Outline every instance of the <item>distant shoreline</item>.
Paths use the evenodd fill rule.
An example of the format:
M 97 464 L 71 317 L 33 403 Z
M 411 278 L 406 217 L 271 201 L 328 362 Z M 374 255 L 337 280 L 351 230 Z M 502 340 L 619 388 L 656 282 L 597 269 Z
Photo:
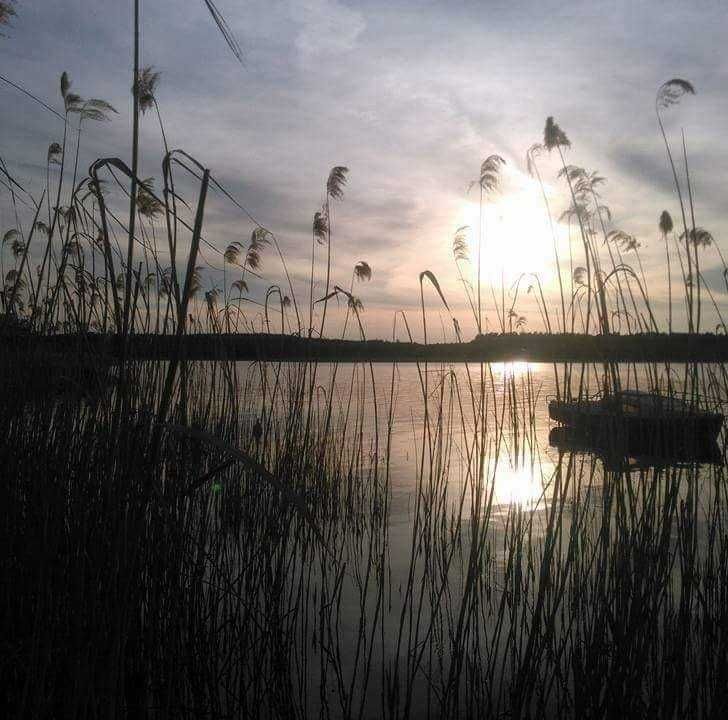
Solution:
M 595 335 L 524 334 L 488 335 L 463 343 L 434 343 L 426 346 L 418 343 L 384 341 L 380 340 L 358 341 L 327 339 L 309 339 L 292 336 L 261 334 L 195 334 L 184 337 L 184 355 L 190 360 L 213 360 L 228 359 L 253 361 L 392 362 L 480 362 L 523 361 L 544 362 L 728 362 L 728 336 L 711 334 L 693 335 L 686 334 Z M 4 345 L 41 352 L 60 353 L 88 350 L 95 350 L 113 357 L 119 355 L 119 344 L 115 337 L 90 334 L 86 335 L 29 336 L 18 335 L 1 339 Z M 173 355 L 177 340 L 172 336 L 136 335 L 130 339 L 129 353 L 132 357 L 143 359 L 164 359 Z

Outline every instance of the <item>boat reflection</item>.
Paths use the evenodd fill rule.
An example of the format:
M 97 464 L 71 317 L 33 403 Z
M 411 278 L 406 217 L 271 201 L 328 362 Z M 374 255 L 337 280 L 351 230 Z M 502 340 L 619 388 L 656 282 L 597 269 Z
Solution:
M 586 434 L 574 428 L 559 426 L 551 429 L 549 436 L 549 444 L 561 453 L 566 452 L 592 454 L 599 457 L 607 471 L 618 472 L 636 471 L 651 468 L 691 466 L 704 464 L 723 465 L 723 457 L 717 442 L 713 440 L 682 447 L 665 448 L 663 443 L 659 449 L 624 443 L 623 439 L 615 438 L 611 441 L 603 438 L 596 442 Z

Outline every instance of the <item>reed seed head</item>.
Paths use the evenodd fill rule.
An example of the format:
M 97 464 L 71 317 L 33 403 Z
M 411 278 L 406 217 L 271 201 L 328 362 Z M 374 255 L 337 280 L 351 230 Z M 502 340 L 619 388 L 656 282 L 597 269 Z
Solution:
M 660 216 L 659 223 L 659 228 L 663 235 L 669 234 L 673 229 L 673 221 L 670 214 L 667 210 L 663 210 Z
M 62 146 L 58 142 L 54 142 L 49 145 L 47 156 L 47 164 L 60 164 L 62 155 Z
M 355 266 L 354 270 L 354 274 L 355 278 L 359 281 L 371 281 L 372 271 L 370 265 L 366 261 L 360 260 Z
M 549 151 L 558 147 L 570 147 L 571 144 L 566 134 L 554 120 L 550 115 L 547 119 L 544 131 L 544 147 Z
M 155 93 L 156 85 L 160 77 L 160 72 L 155 71 L 151 65 L 140 70 L 136 81 L 132 89 L 132 93 L 137 92 L 139 104 L 139 108 L 143 114 L 151 108 L 155 101 Z
M 708 247 L 714 243 L 714 239 L 711 233 L 702 227 L 698 227 L 688 230 L 687 237 L 692 244 L 696 247 Z M 681 238 L 684 242 L 686 238 L 685 231 L 681 234 Z
M 312 227 L 313 235 L 316 240 L 319 244 L 324 244 L 327 238 L 328 224 L 326 216 L 323 211 L 319 211 L 314 214 Z
M 470 229 L 467 225 L 458 228 L 454 235 L 452 245 L 453 255 L 456 262 L 463 261 L 469 261 L 468 233 Z
M 349 169 L 344 166 L 336 166 L 331 169 L 328 177 L 326 189 L 328 196 L 334 199 L 341 200 L 343 199 L 343 189 L 347 182 L 347 176 Z
M 679 78 L 673 78 L 662 85 L 658 90 L 656 98 L 656 105 L 658 109 L 665 109 L 679 103 L 683 96 L 687 94 L 694 95 L 696 94 L 694 87 L 690 82 Z

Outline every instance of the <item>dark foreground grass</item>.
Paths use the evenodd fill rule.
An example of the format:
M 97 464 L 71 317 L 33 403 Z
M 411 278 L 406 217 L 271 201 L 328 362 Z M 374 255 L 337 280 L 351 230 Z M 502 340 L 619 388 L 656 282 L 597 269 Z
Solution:
M 720 466 L 645 467 L 637 473 L 606 471 L 594 456 L 566 452 L 545 465 L 534 420 L 542 397 L 530 374 L 498 383 L 487 365 L 457 372 L 421 366 L 427 393 L 415 426 L 415 481 L 407 523 L 392 525 L 389 441 L 397 409 L 397 368 L 393 366 L 389 389 L 379 379 L 379 447 L 374 434 L 371 377 L 366 366 L 252 365 L 241 376 L 235 364 L 189 364 L 181 376 L 159 447 L 155 447 L 157 413 L 168 365 L 146 362 L 129 365 L 124 392 L 27 400 L 23 393 L 4 394 L 1 418 L 3 573 L 2 603 L 4 703 L 14 717 L 466 717 L 721 717 L 728 703 L 727 507 L 724 469 Z M 541 498 L 503 504 L 502 472 L 528 471 L 545 487 Z M 726 400 L 721 366 L 694 368 L 704 390 Z M 634 385 L 650 374 L 637 367 L 621 369 Z M 586 367 L 587 387 L 602 370 Z

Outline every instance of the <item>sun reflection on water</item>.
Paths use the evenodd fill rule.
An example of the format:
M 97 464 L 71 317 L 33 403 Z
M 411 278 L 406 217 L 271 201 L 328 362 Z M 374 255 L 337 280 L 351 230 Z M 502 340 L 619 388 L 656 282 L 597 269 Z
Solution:
M 533 371 L 537 364 L 526 361 L 509 361 L 505 362 L 494 362 L 490 364 L 494 375 L 504 378 L 508 378 L 519 377 L 525 374 L 530 370 Z
M 530 467 L 509 465 L 505 467 L 498 467 L 495 472 L 493 506 L 497 508 L 506 513 L 511 505 L 526 510 L 535 510 L 545 505 L 545 485 L 548 480 L 549 469 L 543 465 L 537 465 Z

